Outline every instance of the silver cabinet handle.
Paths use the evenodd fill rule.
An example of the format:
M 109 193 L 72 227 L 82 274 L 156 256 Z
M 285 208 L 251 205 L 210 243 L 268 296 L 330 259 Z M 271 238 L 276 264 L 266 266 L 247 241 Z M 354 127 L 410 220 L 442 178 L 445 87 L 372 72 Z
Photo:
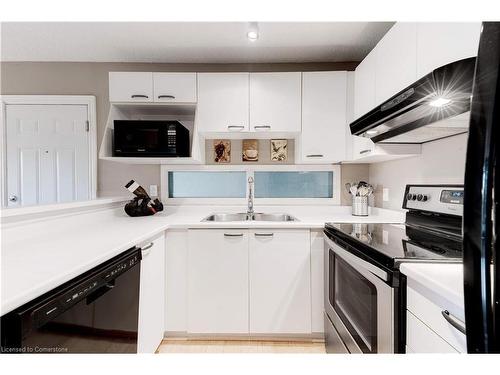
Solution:
M 9 202 L 17 202 L 18 198 L 17 196 L 12 194 L 11 196 L 10 194 L 8 198 Z
M 159 94 L 158 99 L 175 99 L 175 96 L 171 95 L 160 95 Z
M 134 94 L 130 96 L 132 97 L 130 98 L 149 98 L 149 96 L 148 95 L 138 94 Z
M 459 331 L 464 334 L 466 334 L 466 330 L 465 323 L 460 320 L 454 316 L 455 315 L 450 314 L 448 310 L 443 310 L 441 313 L 442 315 L 449 324 Z
M 363 154 L 368 153 L 372 151 L 371 149 L 365 149 L 367 150 L 363 150 L 359 152 L 359 154 Z
M 243 233 L 224 233 L 224 237 L 242 237 L 243 235 Z
M 325 156 L 322 154 L 308 154 L 310 155 L 306 155 L 306 157 L 311 158 L 321 158 Z
M 242 125 L 230 125 L 226 127 L 229 129 L 227 130 L 242 130 L 246 127 Z
M 257 237 L 273 237 L 274 235 L 274 233 L 255 233 L 254 235 Z
M 150 242 L 149 244 L 141 248 L 142 255 L 144 256 L 149 254 L 154 244 L 154 242 Z
M 258 125 L 253 127 L 255 128 L 253 129 L 271 129 L 271 126 L 267 125 Z

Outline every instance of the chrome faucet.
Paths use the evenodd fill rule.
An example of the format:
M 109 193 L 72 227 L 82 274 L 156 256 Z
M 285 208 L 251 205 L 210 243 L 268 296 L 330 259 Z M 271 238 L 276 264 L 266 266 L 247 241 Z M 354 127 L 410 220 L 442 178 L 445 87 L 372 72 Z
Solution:
M 254 212 L 254 205 L 253 186 L 254 181 L 253 177 L 249 177 L 248 180 L 248 199 L 247 214 L 247 218 L 253 216 Z

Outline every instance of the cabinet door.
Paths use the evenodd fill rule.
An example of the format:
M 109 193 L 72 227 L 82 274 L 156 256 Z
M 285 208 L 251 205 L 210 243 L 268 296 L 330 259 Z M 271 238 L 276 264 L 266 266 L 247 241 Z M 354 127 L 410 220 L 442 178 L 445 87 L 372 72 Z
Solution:
M 433 70 L 448 63 L 477 55 L 481 26 L 481 22 L 459 23 L 454 23 L 443 22 L 439 23 L 418 23 L 417 28 L 417 75 L 419 79 Z
M 250 131 L 301 132 L 301 72 L 285 72 L 283 73 L 250 73 Z
M 303 163 L 328 163 L 341 161 L 346 158 L 346 135 L 347 127 L 346 112 L 347 72 L 343 71 L 336 72 L 302 72 L 302 122 L 301 145 L 301 158 Z
M 196 94 L 196 73 L 153 73 L 154 101 L 157 102 L 193 103 L 197 101 Z
M 353 145 L 353 160 L 370 155 L 375 149 L 375 144 L 368 138 L 363 137 L 359 136 L 354 136 L 352 137 Z
M 376 46 L 376 101 L 375 105 L 378 105 L 416 81 L 416 70 L 417 60 L 416 55 L 417 51 L 416 44 L 416 23 L 412 23 L 398 22 L 393 26 Z
M 139 306 L 138 345 L 138 352 L 143 353 L 154 353 L 162 341 L 164 333 L 165 299 L 165 247 L 164 232 L 161 235 L 151 240 L 149 244 L 147 243 L 143 246 L 141 266 Z
M 188 230 L 175 230 L 167 229 L 165 238 L 166 244 L 166 273 L 165 277 L 166 281 L 165 314 L 165 330 L 167 335 L 172 332 L 187 332 L 187 301 L 188 269 L 187 265 L 188 251 Z
M 198 73 L 198 91 L 197 120 L 198 128 L 200 132 L 248 131 L 248 126 L 249 114 L 248 110 L 249 92 L 249 73 Z
M 308 230 L 250 230 L 249 258 L 250 308 L 250 333 L 257 334 L 306 334 L 311 333 L 311 288 L 310 265 L 310 236 Z
M 210 230 L 189 230 L 188 241 L 188 333 L 219 334 L 239 334 L 248 333 L 248 230 Z
M 376 65 L 376 51 L 372 50 L 358 66 L 355 71 L 354 84 L 354 119 L 357 119 L 375 107 L 375 89 L 376 81 L 375 77 Z
M 153 102 L 153 74 L 150 72 L 109 72 L 109 102 Z

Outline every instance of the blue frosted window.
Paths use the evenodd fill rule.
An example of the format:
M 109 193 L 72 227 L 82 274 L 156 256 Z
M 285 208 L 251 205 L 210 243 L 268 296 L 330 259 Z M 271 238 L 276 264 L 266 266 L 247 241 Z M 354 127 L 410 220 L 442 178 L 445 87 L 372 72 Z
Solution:
M 255 172 L 255 198 L 333 198 L 333 171 L 312 171 L 310 172 Z
M 174 171 L 168 173 L 169 198 L 244 198 L 246 195 L 246 172 L 242 171 L 216 172 L 212 171 L 208 172 L 198 171 Z

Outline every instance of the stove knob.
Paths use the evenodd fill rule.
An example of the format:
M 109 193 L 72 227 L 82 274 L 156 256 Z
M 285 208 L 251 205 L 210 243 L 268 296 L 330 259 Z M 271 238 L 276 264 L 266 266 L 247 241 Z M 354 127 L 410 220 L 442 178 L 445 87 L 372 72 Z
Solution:
M 418 194 L 417 196 L 417 200 L 420 201 L 422 201 L 423 197 L 423 195 L 422 194 Z
M 423 195 L 423 200 L 424 202 L 428 200 L 429 199 L 428 195 Z
M 414 202 L 417 198 L 417 195 L 415 194 L 412 195 L 412 199 Z
M 413 194 L 409 193 L 407 195 L 407 200 L 412 200 L 413 196 Z

